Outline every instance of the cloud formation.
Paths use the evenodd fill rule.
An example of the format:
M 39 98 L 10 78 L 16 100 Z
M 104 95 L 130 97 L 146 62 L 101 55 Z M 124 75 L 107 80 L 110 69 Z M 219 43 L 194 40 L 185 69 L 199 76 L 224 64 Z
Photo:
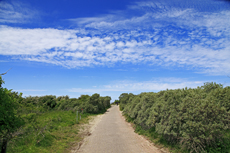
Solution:
M 0 55 L 9 56 L 15 59 L 49 63 L 69 68 L 78 68 L 96 66 L 112 66 L 118 63 L 146 64 L 167 67 L 185 67 L 188 69 L 196 69 L 197 72 L 215 75 L 225 75 L 230 73 L 230 37 L 230 20 L 228 20 L 230 13 L 229 9 L 216 12 L 204 11 L 200 11 L 190 8 L 181 8 L 169 6 L 163 3 L 144 2 L 129 6 L 127 10 L 116 12 L 103 16 L 90 18 L 72 19 L 69 20 L 77 26 L 74 30 L 63 30 L 51 28 L 43 29 L 31 29 L 15 28 L 7 26 L 1 26 L 0 31 L 1 35 L 0 40 Z M 133 10 L 138 10 L 139 14 L 136 16 L 122 15 Z
M 114 82 L 111 84 L 105 85 L 98 87 L 89 88 L 85 89 L 81 88 L 76 88 L 68 89 L 68 92 L 85 93 L 93 93 L 98 92 L 96 93 L 109 92 L 117 92 L 115 91 L 122 92 L 143 92 L 143 91 L 147 92 L 151 91 L 154 92 L 162 90 L 171 89 L 181 89 L 186 87 L 191 88 L 196 88 L 197 86 L 201 86 L 203 85 L 203 81 L 190 81 L 185 79 L 179 78 L 154 78 L 153 80 L 149 81 L 138 82 L 134 81 L 128 81 L 126 80 L 122 81 L 118 81 Z
M 31 9 L 25 4 L 18 2 L 12 2 L 0 1 L 0 23 L 22 23 L 30 21 L 28 20 L 33 20 L 33 18 L 37 18 L 39 17 L 38 13 L 39 14 L 35 9 Z

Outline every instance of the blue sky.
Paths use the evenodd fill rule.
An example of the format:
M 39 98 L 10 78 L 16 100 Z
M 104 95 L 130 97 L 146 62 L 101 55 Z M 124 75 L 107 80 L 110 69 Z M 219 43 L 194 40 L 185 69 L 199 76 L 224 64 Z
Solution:
M 0 72 L 2 73 L 12 68 L 3 78 L 6 82 L 4 87 L 23 93 L 24 96 L 60 95 L 68 95 L 72 97 L 78 97 L 83 94 L 90 94 L 98 93 L 102 96 L 111 96 L 113 100 L 117 99 L 121 93 L 130 93 L 138 94 L 142 92 L 157 92 L 161 90 L 189 87 L 194 88 L 206 82 L 215 82 L 230 86 L 230 80 L 230 56 L 230 1 L 216 0 L 151 0 L 147 1 L 141 0 L 86 0 L 82 1 L 70 0 L 60 0 L 56 1 L 50 0 L 0 0 Z

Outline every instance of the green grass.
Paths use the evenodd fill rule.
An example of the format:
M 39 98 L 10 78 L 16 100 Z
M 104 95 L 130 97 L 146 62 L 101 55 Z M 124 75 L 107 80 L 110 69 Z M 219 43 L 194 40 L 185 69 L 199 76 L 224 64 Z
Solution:
M 82 114 L 81 117 L 82 118 L 77 124 L 76 119 L 76 112 L 68 111 L 50 111 L 45 113 L 39 114 L 30 114 L 23 117 L 27 118 L 27 123 L 20 131 L 21 134 L 11 140 L 8 144 L 7 152 L 33 153 L 43 152 L 41 153 L 56 152 L 54 153 L 68 152 L 70 147 L 78 142 L 82 140 L 82 137 L 77 134 L 80 128 L 80 124 L 88 122 L 90 114 Z

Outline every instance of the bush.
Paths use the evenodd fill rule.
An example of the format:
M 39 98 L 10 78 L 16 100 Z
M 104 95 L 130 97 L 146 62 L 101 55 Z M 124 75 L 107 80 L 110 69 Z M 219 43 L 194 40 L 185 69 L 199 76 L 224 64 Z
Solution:
M 222 151 L 229 147 L 230 137 L 225 134 L 229 133 L 230 125 L 230 88 L 228 87 L 223 88 L 222 84 L 210 83 L 205 83 L 204 86 L 193 89 L 187 89 L 189 88 L 182 89 L 161 91 L 157 93 L 142 93 L 138 95 L 129 94 L 125 93 L 120 95 L 119 99 L 121 103 L 120 108 L 126 116 L 130 117 L 134 122 L 136 124 L 144 129 L 150 129 L 154 128 L 155 132 L 160 135 L 170 144 L 181 144 L 182 148 L 189 150 L 191 152 L 201 152 L 218 148 Z
M 73 98 L 65 100 L 63 97 L 58 98 L 60 101 L 57 102 L 57 108 L 60 110 L 67 110 L 78 111 L 82 111 L 83 109 L 83 112 L 96 114 L 98 113 L 102 113 L 106 111 L 106 109 L 110 107 L 110 102 L 111 98 L 107 96 L 105 97 L 100 97 L 100 95 L 98 94 L 93 94 L 92 96 L 86 95 L 82 95 L 77 99 L 78 98 Z
M 47 95 L 45 96 L 39 97 L 38 102 L 39 100 L 39 105 L 44 107 L 45 108 L 51 109 L 55 107 L 57 103 L 56 102 L 56 96 L 51 95 Z
M 9 90 L 5 88 L 2 87 L 2 83 L 4 83 L 1 76 L 0 77 L 0 142 L 1 152 L 4 153 L 6 152 L 7 146 L 8 141 L 14 137 L 14 134 L 18 129 L 20 127 L 25 123 L 17 113 L 17 108 L 18 110 L 19 105 L 16 98 L 13 96 L 11 96 L 15 94 L 14 93 L 12 94 L 11 90 Z M 16 96 L 20 97 L 20 95 L 18 95 Z
M 128 103 L 131 102 L 131 101 L 134 96 L 132 93 L 127 94 L 129 93 L 123 93 L 119 96 L 120 106 L 120 110 L 123 110 Z

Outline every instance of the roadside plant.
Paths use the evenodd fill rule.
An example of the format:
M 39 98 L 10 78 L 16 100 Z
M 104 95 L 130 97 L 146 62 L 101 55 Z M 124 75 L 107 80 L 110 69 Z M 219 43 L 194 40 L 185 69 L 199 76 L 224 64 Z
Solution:
M 223 85 L 211 82 L 212 83 L 205 83 L 203 86 L 192 89 L 187 87 L 183 89 L 169 90 L 161 91 L 157 93 L 143 93 L 136 95 L 124 93 L 119 97 L 121 102 L 120 108 L 123 110 L 123 114 L 132 120 L 136 124 L 144 130 L 154 129 L 154 132 L 171 145 L 180 145 L 182 149 L 192 152 L 206 152 L 212 150 L 212 152 L 225 152 L 230 149 L 230 98 L 230 87 L 223 87 Z
M 14 138 L 15 134 L 15 133 L 24 123 L 23 119 L 19 116 L 17 114 L 17 109 L 19 105 L 16 98 L 9 95 L 12 95 L 10 90 L 7 89 L 2 87 L 2 85 L 4 82 L 2 79 L 1 75 L 0 77 L 0 139 L 1 153 L 5 153 L 7 148 L 7 144 L 10 139 Z

